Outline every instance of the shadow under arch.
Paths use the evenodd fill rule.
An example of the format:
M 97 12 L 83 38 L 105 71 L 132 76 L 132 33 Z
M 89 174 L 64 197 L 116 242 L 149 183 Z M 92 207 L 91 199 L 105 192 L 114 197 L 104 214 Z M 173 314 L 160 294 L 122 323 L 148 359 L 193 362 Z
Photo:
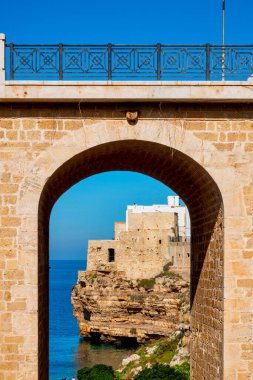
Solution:
M 203 167 L 190 157 L 179 151 L 157 143 L 135 140 L 125 140 L 102 144 L 86 150 L 76 155 L 67 161 L 56 170 L 46 182 L 40 198 L 38 214 L 38 331 L 39 380 L 48 380 L 48 309 L 49 287 L 49 223 L 50 215 L 53 205 L 62 194 L 72 186 L 81 180 L 96 174 L 109 171 L 134 171 L 148 175 L 160 181 L 174 190 L 184 201 L 187 205 L 191 216 L 191 233 L 192 237 L 191 252 L 191 380 L 197 380 L 210 379 L 221 380 L 223 376 L 223 235 L 223 203 L 221 194 L 215 182 Z

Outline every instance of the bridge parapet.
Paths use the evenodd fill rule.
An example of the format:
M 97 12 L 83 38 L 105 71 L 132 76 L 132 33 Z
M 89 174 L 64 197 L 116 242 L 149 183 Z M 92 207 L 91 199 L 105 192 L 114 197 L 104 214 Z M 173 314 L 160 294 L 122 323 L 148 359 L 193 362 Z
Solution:
M 7 44 L 3 47 L 4 35 L 2 35 L 2 44 L 0 54 L 3 60 L 6 55 L 6 80 L 31 80 L 88 81 L 92 80 L 105 81 L 132 81 L 211 81 L 229 80 L 236 81 L 246 81 L 253 74 L 253 45 L 212 45 L 208 43 L 201 45 L 192 45 L 144 44 L 135 45 L 111 44 L 90 45 L 50 44 L 41 45 L 31 44 Z

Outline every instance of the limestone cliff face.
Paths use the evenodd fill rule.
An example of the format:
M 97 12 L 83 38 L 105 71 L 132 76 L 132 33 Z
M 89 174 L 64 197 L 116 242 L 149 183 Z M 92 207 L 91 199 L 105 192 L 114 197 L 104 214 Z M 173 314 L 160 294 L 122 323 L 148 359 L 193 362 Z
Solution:
M 78 320 L 80 335 L 91 338 L 95 336 L 100 337 L 102 341 L 121 342 L 126 338 L 133 338 L 140 342 L 144 342 L 152 338 L 157 338 L 170 335 L 171 333 L 180 328 L 180 324 L 189 324 L 189 283 L 170 273 L 158 277 L 154 279 L 138 281 L 126 279 L 124 272 L 113 272 L 85 271 L 79 273 L 78 283 L 73 287 L 72 295 L 73 313 Z

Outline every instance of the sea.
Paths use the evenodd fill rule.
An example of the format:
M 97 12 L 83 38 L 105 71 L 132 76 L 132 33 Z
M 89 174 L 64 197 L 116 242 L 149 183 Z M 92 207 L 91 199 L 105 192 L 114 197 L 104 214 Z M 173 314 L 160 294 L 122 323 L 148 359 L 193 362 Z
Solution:
M 115 369 L 120 365 L 121 361 L 131 353 L 131 349 L 119 348 L 109 345 L 96 345 L 92 344 L 87 340 L 79 336 L 78 324 L 76 319 L 73 315 L 71 300 L 71 296 L 72 286 L 77 283 L 78 270 L 86 270 L 86 261 L 70 260 L 50 260 L 50 278 L 49 327 L 49 350 L 50 354 L 49 359 L 50 365 L 49 374 L 49 380 L 70 380 L 77 377 L 77 370 L 83 367 L 90 367 L 96 364 L 103 364 L 110 365 Z

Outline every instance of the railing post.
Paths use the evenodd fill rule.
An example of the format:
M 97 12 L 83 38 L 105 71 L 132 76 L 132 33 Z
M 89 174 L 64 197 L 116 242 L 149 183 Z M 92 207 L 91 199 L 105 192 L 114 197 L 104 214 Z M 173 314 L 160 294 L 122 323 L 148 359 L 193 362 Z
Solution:
M 159 43 L 157 43 L 157 80 L 161 80 L 161 44 Z
M 206 80 L 209 81 L 210 79 L 210 45 L 208 42 L 206 45 Z
M 9 46 L 10 50 L 10 80 L 13 80 L 14 78 L 14 56 L 13 58 L 14 52 L 14 45 L 12 42 Z
M 6 82 L 5 81 L 5 36 L 4 34 L 0 34 L 0 83 Z
M 63 51 L 63 47 L 62 43 L 59 43 L 59 80 L 62 80 L 63 78 L 63 62 L 62 57 L 63 59 L 62 55 Z
M 108 45 L 108 80 L 112 80 L 112 45 L 110 42 Z

